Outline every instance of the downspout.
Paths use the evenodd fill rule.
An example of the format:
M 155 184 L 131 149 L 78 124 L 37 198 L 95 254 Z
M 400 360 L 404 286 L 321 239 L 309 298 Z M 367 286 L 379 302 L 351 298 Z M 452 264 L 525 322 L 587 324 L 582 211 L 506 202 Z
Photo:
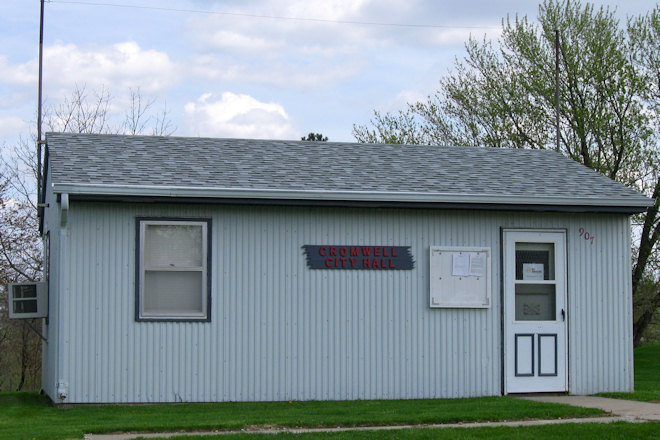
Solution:
M 60 218 L 61 222 L 61 226 L 64 227 L 66 226 L 68 218 L 69 202 L 69 198 L 68 193 L 63 193 L 62 192 L 60 201 L 61 209 L 61 214 Z
M 63 304 L 68 293 L 67 284 L 68 280 L 64 277 L 66 272 L 62 268 L 67 260 L 66 250 L 67 244 L 67 228 L 69 205 L 69 198 L 68 193 L 62 193 L 60 197 L 60 221 L 61 227 L 59 231 L 59 253 L 58 257 L 59 261 L 58 297 L 57 306 L 58 310 L 57 315 L 58 326 L 57 333 L 57 370 L 56 375 L 57 379 L 55 396 L 61 404 L 68 397 L 68 384 L 63 378 L 64 365 L 62 341 L 66 339 L 63 335 L 64 328 L 62 316 L 63 310 L 67 310 Z

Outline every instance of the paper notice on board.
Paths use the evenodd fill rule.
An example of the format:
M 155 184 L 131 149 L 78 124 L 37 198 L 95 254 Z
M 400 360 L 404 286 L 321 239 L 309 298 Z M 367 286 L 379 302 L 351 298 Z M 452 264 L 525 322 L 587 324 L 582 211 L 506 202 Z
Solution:
M 452 253 L 452 276 L 469 276 L 470 266 L 470 254 L 466 253 Z
M 523 280 L 544 280 L 544 265 L 540 264 L 524 263 L 523 266 Z
M 469 259 L 469 275 L 474 276 L 478 276 L 478 277 L 486 275 L 486 263 L 487 261 L 485 253 L 471 253 Z

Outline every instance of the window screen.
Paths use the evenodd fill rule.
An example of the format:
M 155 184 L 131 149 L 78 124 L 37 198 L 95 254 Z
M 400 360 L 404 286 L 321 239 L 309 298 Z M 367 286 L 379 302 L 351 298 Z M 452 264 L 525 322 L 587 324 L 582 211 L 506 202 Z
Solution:
M 532 243 L 516 242 L 516 280 L 534 279 L 547 280 L 554 280 L 554 244 L 550 243 Z
M 209 220 L 200 221 L 178 220 L 149 220 L 141 219 L 139 223 L 139 276 L 137 320 L 210 320 L 209 305 L 209 282 L 210 278 L 208 264 Z

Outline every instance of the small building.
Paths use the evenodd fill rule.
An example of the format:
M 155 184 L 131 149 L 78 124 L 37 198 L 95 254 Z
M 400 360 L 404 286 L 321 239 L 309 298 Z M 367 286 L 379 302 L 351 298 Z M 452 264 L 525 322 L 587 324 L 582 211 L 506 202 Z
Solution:
M 43 231 L 47 257 L 48 317 L 44 322 L 43 390 L 57 403 L 250 401 L 445 398 L 551 391 L 579 394 L 633 390 L 630 214 L 643 212 L 652 200 L 552 151 L 366 144 L 48 133 L 46 143 Z

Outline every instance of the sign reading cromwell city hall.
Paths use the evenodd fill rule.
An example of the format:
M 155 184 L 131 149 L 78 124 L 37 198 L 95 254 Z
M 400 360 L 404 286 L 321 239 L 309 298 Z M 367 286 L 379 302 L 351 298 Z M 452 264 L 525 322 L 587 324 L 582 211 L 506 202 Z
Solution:
M 354 269 L 383 270 L 410 270 L 415 268 L 410 246 L 375 246 L 353 245 L 303 245 L 309 269 Z

